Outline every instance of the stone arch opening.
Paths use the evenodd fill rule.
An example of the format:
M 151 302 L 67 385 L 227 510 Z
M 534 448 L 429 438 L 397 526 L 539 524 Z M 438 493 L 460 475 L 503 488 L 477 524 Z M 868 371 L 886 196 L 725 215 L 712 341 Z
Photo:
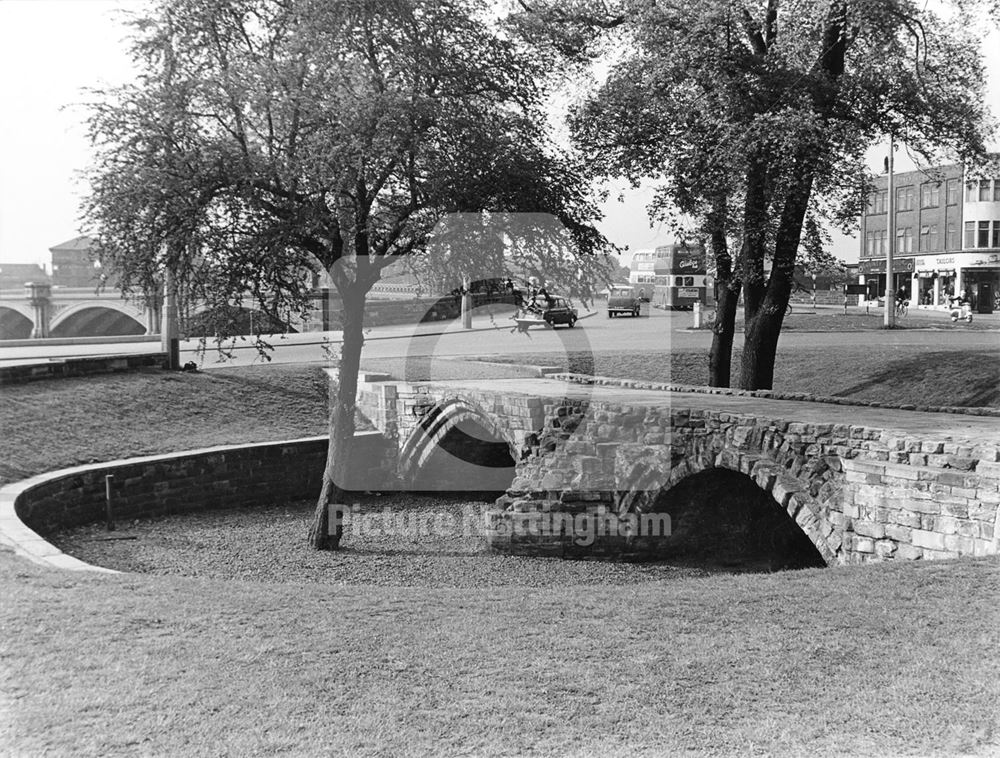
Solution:
M 810 535 L 776 502 L 772 495 L 745 474 L 725 468 L 707 468 L 680 479 L 671 487 L 660 492 L 648 510 L 669 513 L 671 522 L 671 537 L 663 543 L 663 559 L 677 559 L 710 567 L 738 571 L 773 571 L 827 566 L 827 562 Z
M 25 339 L 30 338 L 33 327 L 33 321 L 18 311 L 11 308 L 4 307 L 0 307 L 0 340 L 19 339 Z
M 415 492 L 452 492 L 475 493 L 484 497 L 496 497 L 510 487 L 515 474 L 515 453 L 513 445 L 504 432 L 489 416 L 461 401 L 451 400 L 435 406 L 425 414 L 401 449 L 400 470 L 408 489 Z
M 132 316 L 117 309 L 101 306 L 90 306 L 66 314 L 51 329 L 50 336 L 64 338 L 102 336 L 127 336 L 142 335 L 146 333 L 146 327 Z

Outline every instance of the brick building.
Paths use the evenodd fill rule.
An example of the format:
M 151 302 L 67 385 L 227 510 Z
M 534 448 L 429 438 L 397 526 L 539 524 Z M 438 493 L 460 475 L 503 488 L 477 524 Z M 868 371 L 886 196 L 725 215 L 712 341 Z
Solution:
M 904 288 L 912 303 L 920 307 L 947 307 L 949 297 L 965 290 L 976 312 L 989 313 L 1000 306 L 1000 177 L 977 179 L 960 163 L 894 175 L 896 227 L 893 266 L 893 291 Z M 869 297 L 884 294 L 886 286 L 885 264 L 888 247 L 888 176 L 879 176 L 861 222 L 859 281 L 870 285 Z

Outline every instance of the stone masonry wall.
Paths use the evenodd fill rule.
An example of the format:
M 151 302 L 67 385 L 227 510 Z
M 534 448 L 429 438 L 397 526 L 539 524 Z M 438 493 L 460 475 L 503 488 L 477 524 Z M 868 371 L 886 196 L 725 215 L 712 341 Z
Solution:
M 511 519 L 525 513 L 557 510 L 617 513 L 621 516 L 649 511 L 658 495 L 687 476 L 707 468 L 723 467 L 747 474 L 796 521 L 829 563 L 857 563 L 862 561 L 992 555 L 998 552 L 997 512 L 1000 507 L 1000 452 L 997 447 L 899 437 L 883 430 L 855 425 L 803 423 L 687 408 L 649 408 L 581 401 L 545 406 L 545 428 L 532 441 L 531 454 L 518 465 L 516 479 L 500 505 Z M 553 536 L 516 535 L 516 528 L 497 520 L 494 546 L 523 553 L 533 541 L 547 555 L 554 550 Z M 641 545 L 627 538 L 619 548 L 633 554 Z M 572 542 L 572 534 L 556 541 L 566 547 Z M 594 549 L 609 549 L 608 542 Z
M 112 506 L 114 519 L 123 520 L 205 509 L 249 507 L 317 497 L 320 491 L 328 446 L 326 437 L 305 440 L 259 444 L 137 459 L 133 461 L 83 467 L 26 489 L 15 502 L 15 512 L 28 527 L 44 535 L 55 529 L 105 520 L 105 475 L 114 474 Z M 384 442 L 379 434 L 365 433 L 356 437 L 355 460 L 359 463 L 351 468 L 360 481 L 373 475 L 366 469 L 381 466 L 384 459 Z
M 1000 451 L 997 447 L 901 436 L 885 429 L 845 424 L 815 424 L 690 408 L 687 395 L 674 393 L 671 407 L 602 403 L 592 399 L 540 398 L 393 381 L 388 376 L 368 375 L 359 385 L 359 405 L 397 451 L 403 449 L 422 419 L 441 405 L 458 401 L 478 408 L 501 428 L 519 451 L 515 479 L 492 519 L 491 541 L 497 549 L 544 554 L 580 554 L 572 534 L 546 535 L 518 534 L 511 521 L 540 513 L 590 514 L 604 520 L 648 512 L 657 496 L 691 474 L 716 466 L 744 473 L 786 510 L 830 564 L 881 560 L 993 555 L 1000 552 L 997 515 L 1000 505 Z M 586 549 L 592 553 L 613 552 L 630 555 L 656 544 L 628 537 L 598 541 Z

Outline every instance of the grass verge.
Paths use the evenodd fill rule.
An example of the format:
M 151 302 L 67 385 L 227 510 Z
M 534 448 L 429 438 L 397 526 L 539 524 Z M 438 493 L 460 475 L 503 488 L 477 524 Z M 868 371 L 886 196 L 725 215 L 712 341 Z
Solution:
M 971 352 L 967 349 L 947 349 L 940 346 L 873 347 L 860 344 L 832 349 L 798 347 L 779 354 L 775 369 L 774 388 L 783 391 L 849 398 L 861 402 L 968 407 L 1000 407 L 1000 350 Z M 700 385 L 707 384 L 707 358 L 702 351 L 614 352 L 554 354 L 549 353 L 525 354 L 491 357 L 490 361 L 558 366 L 573 371 L 599 375 L 650 381 Z M 733 352 L 733 386 L 738 386 L 737 378 L 742 350 Z
M 515 755 L 528 753 L 621 755 L 996 754 L 1000 749 L 1000 669 L 995 652 L 1000 642 L 1000 562 L 997 558 L 929 564 L 882 565 L 761 575 L 639 580 L 627 585 L 559 582 L 450 588 L 307 582 L 246 582 L 172 576 L 72 574 L 35 567 L 0 549 L 0 743 L 12 755 L 254 755 L 338 753 L 356 755 Z M 6 429 L 0 439 L 4 476 L 16 477 L 88 460 L 324 432 L 327 378 L 313 367 L 269 366 L 188 374 L 147 373 L 4 387 L 0 403 Z M 953 382 L 963 377 L 950 359 L 934 368 Z M 422 557 L 417 550 L 405 567 L 419 584 Z M 383 559 L 376 552 L 339 557 L 371 564 Z M 911 380 L 892 387 L 896 394 L 920 390 Z M 245 551 L 253 563 L 253 534 L 247 531 Z M 831 381 L 816 364 L 810 381 Z M 198 549 L 219 550 L 210 540 Z
M 327 432 L 328 404 L 328 378 L 319 367 L 276 364 L 188 373 L 153 370 L 111 375 L 80 377 L 5 386 L 0 391 L 0 417 L 4 429 L 0 439 L 0 483 L 78 464 L 227 444 L 267 441 L 323 434 Z
M 533 589 L 500 586 L 486 591 L 252 583 L 131 575 L 106 577 L 50 571 L 0 555 L 0 578 L 9 595 L 0 612 L 6 722 L 1 737 L 13 754 L 134 755 L 300 755 L 332 752 L 353 755 L 587 755 L 904 755 L 996 754 L 1000 688 L 995 651 L 1000 640 L 996 603 L 1000 582 L 997 559 L 918 565 L 889 565 L 648 583 L 629 587 L 580 585 Z

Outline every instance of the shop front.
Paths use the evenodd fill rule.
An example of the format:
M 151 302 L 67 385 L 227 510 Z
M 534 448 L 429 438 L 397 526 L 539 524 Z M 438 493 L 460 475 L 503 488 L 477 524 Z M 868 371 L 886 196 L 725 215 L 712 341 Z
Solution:
M 974 312 L 988 314 L 1000 309 L 1000 253 L 957 253 L 945 255 L 916 257 L 915 261 L 914 288 L 917 294 L 916 304 L 920 307 L 943 308 L 950 307 L 951 298 L 958 296 L 964 291 Z
M 992 253 L 988 254 L 973 255 L 973 260 L 963 272 L 966 287 L 973 311 L 983 314 L 988 314 L 1000 310 L 1000 254 Z
M 866 300 L 873 301 L 884 298 L 886 288 L 886 258 L 859 261 L 859 281 L 867 286 Z M 915 300 L 912 277 L 914 270 L 914 258 L 908 258 L 894 258 L 893 265 L 893 282 L 892 291 L 896 292 L 902 287 L 911 301 Z

